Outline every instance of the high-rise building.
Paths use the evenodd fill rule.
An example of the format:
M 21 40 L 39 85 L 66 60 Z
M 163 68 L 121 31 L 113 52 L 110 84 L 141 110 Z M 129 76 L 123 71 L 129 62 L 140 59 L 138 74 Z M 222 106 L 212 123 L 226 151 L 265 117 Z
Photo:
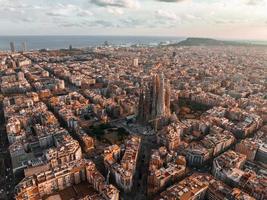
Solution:
M 14 42 L 10 42 L 10 46 L 11 52 L 15 52 L 15 46 Z
M 22 50 L 23 52 L 27 51 L 27 46 L 26 42 L 22 42 Z
M 138 67 L 139 63 L 139 62 L 138 58 L 134 58 L 133 62 L 133 66 L 136 67 Z
M 164 79 L 164 75 L 162 74 L 160 75 L 153 75 L 150 82 L 148 82 L 141 91 L 139 103 L 138 116 L 139 120 L 143 122 L 147 122 L 166 117 L 170 115 L 170 86 L 169 81 Z

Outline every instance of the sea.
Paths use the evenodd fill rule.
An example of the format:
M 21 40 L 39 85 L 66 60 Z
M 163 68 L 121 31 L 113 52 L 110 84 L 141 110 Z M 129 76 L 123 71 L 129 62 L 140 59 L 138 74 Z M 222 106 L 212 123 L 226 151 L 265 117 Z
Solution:
M 186 38 L 180 37 L 171 37 L 149 36 L 68 36 L 62 36 L 56 35 L 58 36 L 0 36 L 0 50 L 5 51 L 10 50 L 10 42 L 14 42 L 16 51 L 22 50 L 22 43 L 26 43 L 27 50 L 33 50 L 46 49 L 50 50 L 57 49 L 64 49 L 69 48 L 70 44 L 74 48 L 83 48 L 101 46 L 106 42 L 110 45 L 117 46 L 145 45 L 155 46 L 159 44 L 165 44 L 176 43 L 181 41 Z

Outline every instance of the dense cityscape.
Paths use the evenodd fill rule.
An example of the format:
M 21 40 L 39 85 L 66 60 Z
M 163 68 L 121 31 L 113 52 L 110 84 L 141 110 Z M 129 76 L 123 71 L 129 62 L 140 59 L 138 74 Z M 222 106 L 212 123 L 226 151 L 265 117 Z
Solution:
M 79 49 L 73 48 L 57 50 L 26 51 L 26 43 L 22 43 L 24 51 L 16 52 L 15 45 L 11 42 L 11 51 L 0 53 L 1 122 L 1 156 L 0 199 L 33 200 L 69 200 L 73 199 L 84 200 L 116 200 L 123 199 L 188 200 L 195 199 L 222 200 L 263 200 L 267 199 L 267 95 L 266 91 L 267 63 L 267 48 L 263 46 L 222 45 L 204 46 L 163 45 L 152 47 L 145 46 L 117 47 L 106 44 L 98 47 Z

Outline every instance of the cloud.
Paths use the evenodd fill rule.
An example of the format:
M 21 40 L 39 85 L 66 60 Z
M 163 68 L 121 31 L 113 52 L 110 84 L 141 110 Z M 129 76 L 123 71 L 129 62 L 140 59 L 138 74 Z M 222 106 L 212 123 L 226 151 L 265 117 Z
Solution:
M 78 9 L 77 6 L 70 4 L 62 5 L 64 4 L 57 4 L 54 9 L 51 10 L 45 13 L 48 15 L 53 16 L 68 16 L 72 14 Z
M 251 5 L 251 6 L 264 4 L 266 2 L 263 0 L 245 0 L 245 4 L 247 5 Z
M 267 0 L 234 0 L 230 1 L 220 0 L 204 0 L 200 1 L 194 0 L 80 0 L 76 1 L 64 0 L 4 0 L 0 0 L 0 25 L 4 28 L 0 34 L 30 34 L 34 33 L 38 34 L 69 33 L 73 34 L 88 33 L 98 34 L 98 33 L 125 34 L 137 33 L 138 34 L 183 34 L 187 32 L 190 34 L 199 34 L 203 33 L 212 34 L 221 31 L 222 34 L 231 35 L 229 29 L 233 28 L 251 31 L 251 26 L 257 26 L 261 27 L 254 33 L 266 38 L 266 35 L 262 36 L 267 30 L 266 22 L 267 18 Z M 244 31 L 239 31 L 241 37 Z M 219 30 L 213 30 L 215 26 Z M 115 30 L 108 33 L 107 30 Z M 169 27 L 173 27 L 172 31 Z
M 24 17 L 20 19 L 22 22 L 30 22 L 28 23 L 33 22 L 34 22 L 33 18 L 25 17 Z
M 144 25 L 144 20 L 132 18 L 129 18 L 125 19 L 120 20 L 120 22 L 119 22 L 121 27 L 136 28 L 137 26 L 141 26 Z
M 117 7 L 113 8 L 115 7 L 112 8 L 111 6 L 109 9 L 108 7 L 108 12 L 115 15 L 120 15 L 124 14 L 124 11 L 120 8 L 115 8 Z
M 66 28 L 77 27 L 82 27 L 82 24 L 78 23 L 72 23 L 66 22 L 59 25 Z
M 216 19 L 214 22 L 217 24 L 236 24 L 247 23 L 250 21 L 247 19 L 241 19 L 243 20 L 237 19 Z
M 124 19 L 110 21 L 108 20 L 100 20 L 100 19 L 92 21 L 89 21 L 85 23 L 83 24 L 90 27 L 94 27 L 111 28 L 136 28 L 138 26 L 144 25 L 142 24 L 145 22 L 138 19 L 128 18 Z
M 90 21 L 83 22 L 83 25 L 91 27 L 102 27 L 107 28 L 114 27 L 115 25 L 115 23 L 107 20 L 103 20 L 99 19 L 98 20 Z
M 67 4 L 65 5 L 61 4 L 57 4 L 54 9 L 51 10 L 46 12 L 46 15 L 52 16 L 65 17 L 72 16 L 77 15 L 75 16 L 84 17 L 91 16 L 94 14 L 91 11 L 84 9 L 76 5 L 72 4 Z
M 18 10 L 18 13 L 21 9 L 25 9 L 29 7 L 30 6 L 20 1 L 12 0 L 0 0 L 0 10 L 5 11 L 17 12 Z
M 206 17 L 201 15 L 195 14 L 183 14 L 185 15 L 181 15 L 180 17 L 183 22 L 190 23 L 199 23 L 205 21 L 205 18 L 202 17 Z M 210 16 L 210 14 L 206 15 L 209 16 Z
M 188 0 L 157 0 L 157 1 L 171 3 L 176 3 L 186 1 Z
M 79 13 L 78 11 L 77 16 L 83 17 L 92 16 L 93 14 L 91 11 L 87 10 L 81 10 L 83 9 L 79 10 Z
M 139 2 L 136 0 L 91 0 L 90 2 L 98 6 L 102 7 L 106 7 L 110 6 L 115 7 L 132 8 L 139 8 L 140 6 Z
M 168 10 L 169 11 L 165 10 L 160 10 L 162 9 L 158 10 L 157 9 L 156 13 L 159 17 L 172 20 L 176 20 L 178 19 L 177 15 L 173 12 Z

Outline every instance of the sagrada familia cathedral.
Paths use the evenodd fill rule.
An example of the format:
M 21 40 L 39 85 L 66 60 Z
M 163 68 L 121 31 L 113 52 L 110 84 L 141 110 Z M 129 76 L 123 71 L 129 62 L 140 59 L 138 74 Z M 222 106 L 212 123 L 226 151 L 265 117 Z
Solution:
M 145 123 L 170 116 L 170 85 L 169 81 L 164 79 L 164 75 L 162 73 L 161 75 L 155 74 L 157 75 L 153 75 L 151 81 L 144 85 L 141 91 L 139 102 L 138 115 L 138 120 L 141 122 Z

